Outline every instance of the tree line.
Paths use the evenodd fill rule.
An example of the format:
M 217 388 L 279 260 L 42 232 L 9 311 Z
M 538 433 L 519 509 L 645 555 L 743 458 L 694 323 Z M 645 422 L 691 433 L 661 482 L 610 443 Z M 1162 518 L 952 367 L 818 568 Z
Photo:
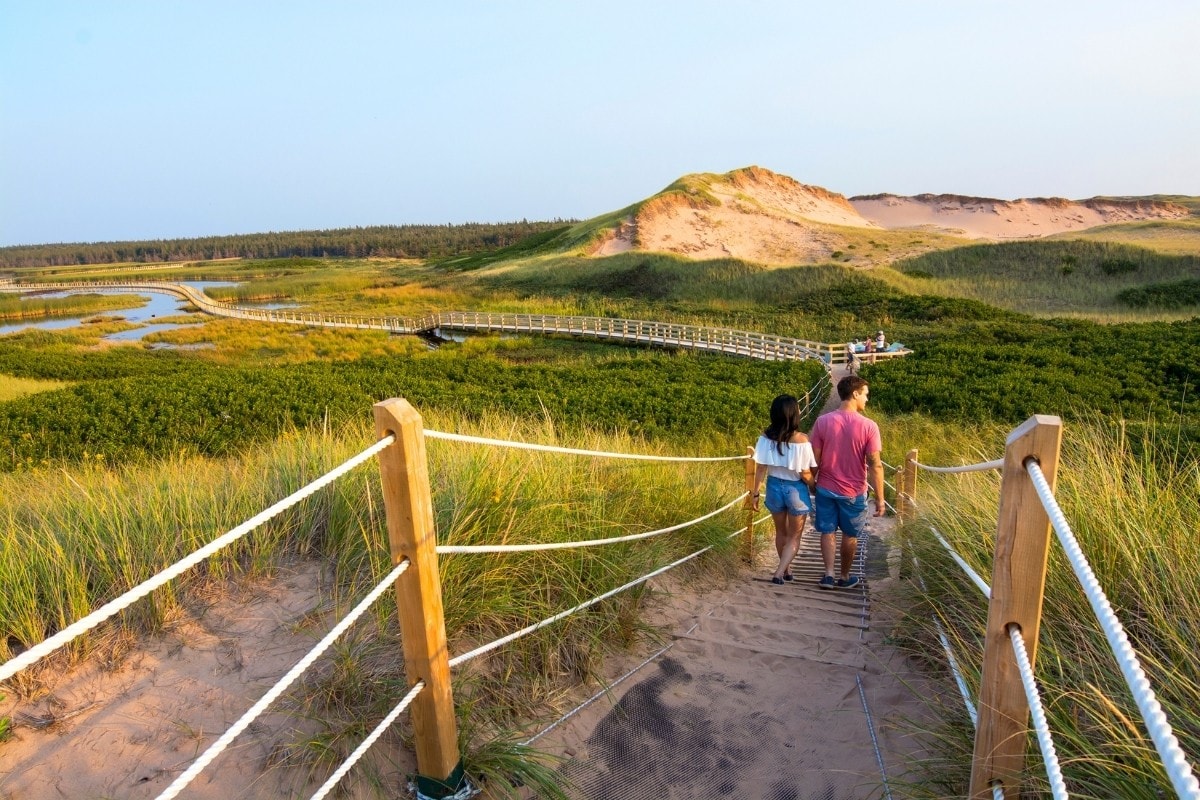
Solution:
M 228 258 L 258 259 L 300 257 L 354 257 L 435 258 L 482 252 L 510 246 L 529 236 L 564 227 L 573 221 L 556 219 L 551 221 L 521 220 L 517 222 L 373 226 L 311 231 L 282 232 L 161 240 L 8 246 L 0 249 L 0 268 L 27 268 L 133 262 L 201 261 Z

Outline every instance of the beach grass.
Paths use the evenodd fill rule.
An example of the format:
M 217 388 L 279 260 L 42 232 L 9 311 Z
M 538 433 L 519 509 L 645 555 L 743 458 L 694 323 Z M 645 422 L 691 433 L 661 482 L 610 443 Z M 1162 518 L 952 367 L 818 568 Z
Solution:
M 0 374 L 0 403 L 27 395 L 47 391 L 51 391 L 69 386 L 69 382 L 63 381 L 22 378 L 8 375 Z
M 47 466 L 0 476 L 0 661 L 41 640 L 332 468 L 373 441 L 373 432 L 361 423 L 337 429 L 294 430 L 228 459 L 208 459 L 182 453 L 150 463 L 109 466 L 96 457 L 68 466 Z M 666 527 L 713 511 L 743 491 L 741 463 L 661 464 L 547 455 L 430 440 L 428 447 L 438 542 L 456 544 L 515 543 L 595 539 Z M 582 602 L 699 548 L 713 546 L 713 554 L 683 569 L 728 575 L 735 558 L 729 535 L 745 522 L 741 514 L 730 512 L 698 525 L 649 540 L 603 547 L 509 555 L 449 555 L 439 560 L 451 652 L 461 652 Z M 330 605 L 345 609 L 391 568 L 377 466 L 372 462 L 272 520 L 204 564 L 121 613 L 110 625 L 142 633 L 158 631 L 185 612 L 189 593 L 218 591 L 226 580 L 268 576 L 293 558 L 316 559 L 328 565 Z M 567 690 L 592 678 L 605 655 L 643 636 L 636 609 L 654 596 L 645 589 L 622 594 L 468 664 L 458 671 L 470 729 L 495 733 L 476 743 L 475 766 L 495 784 L 517 760 L 529 770 L 521 780 L 535 781 L 538 761 L 498 734 L 550 714 Z M 357 744 L 364 719 L 382 716 L 403 687 L 394 600 L 390 592 L 378 603 L 368 625 L 324 661 L 285 705 L 303 718 L 322 720 L 321 748 L 291 748 L 288 757 L 320 770 L 327 759 L 334 765 Z M 627 434 L 561 429 L 550 419 L 492 415 L 431 414 L 425 424 L 443 430 L 607 451 L 663 453 L 666 446 Z M 92 654 L 104 635 L 88 635 L 7 683 L 12 699 L 39 693 L 42 679 Z M 687 455 L 744 452 L 744 444 L 710 439 Z
M 1200 509 L 1195 502 L 1200 485 L 1200 463 L 1166 424 L 1146 426 L 1136 439 L 1109 421 L 1074 422 L 1066 428 L 1055 494 L 1072 530 L 1133 645 L 1185 752 L 1200 753 L 1200 658 L 1194 644 L 1200 637 L 1200 584 L 1192 567 L 1200 556 Z M 1067 786 L 1072 797 L 1148 799 L 1173 794 L 1130 691 L 1061 545 L 1052 537 L 1036 672 Z M 943 625 L 974 697 L 978 693 L 987 605 L 982 595 L 928 533 L 934 528 L 990 582 L 1000 480 L 995 472 L 940 476 L 923 473 L 919 478 L 920 519 L 910 526 L 923 583 L 912 587 L 918 601 L 911 605 L 907 621 L 914 650 L 923 660 L 940 651 L 934 619 Z M 965 794 L 973 733 L 961 706 L 948 711 L 942 729 L 928 732 L 940 745 L 942 777 L 914 796 L 929 797 Z M 920 450 L 922 463 L 952 465 L 999 457 L 1005 431 L 987 425 L 971 434 L 960 431 L 949 447 L 933 438 Z M 1045 771 L 1031 733 L 1025 792 L 1047 792 Z

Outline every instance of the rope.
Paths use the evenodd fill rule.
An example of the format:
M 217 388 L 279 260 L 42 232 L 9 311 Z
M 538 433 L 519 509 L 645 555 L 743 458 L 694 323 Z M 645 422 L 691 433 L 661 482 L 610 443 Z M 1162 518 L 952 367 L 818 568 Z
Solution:
M 937 473 L 961 473 L 977 471 L 985 471 L 989 470 L 1002 469 L 1004 464 L 1004 459 L 997 459 L 992 461 L 982 462 L 975 464 L 956 467 L 937 467 L 925 465 L 914 461 L 914 465 L 921 469 Z
M 452 668 L 514 640 L 560 620 L 571 614 L 589 607 L 599 602 L 678 566 L 712 549 L 713 544 L 704 548 L 632 581 L 574 607 L 487 644 L 450 659 L 449 664 Z M 725 538 L 732 538 L 746 531 L 744 527 Z M 765 516 L 753 524 L 757 524 L 770 517 Z
M 701 517 L 663 529 L 619 537 L 569 542 L 508 545 L 438 545 L 436 549 L 437 554 L 523 552 L 564 549 L 587 547 L 639 540 L 678 530 L 701 522 L 724 512 L 743 500 L 749 495 L 745 492 L 726 505 Z
M 156 799 L 169 800 L 175 797 L 204 769 L 247 727 L 275 700 L 346 630 L 383 594 L 408 567 L 410 562 L 405 558 L 345 617 L 319 641 L 317 645 L 246 712 Z
M 394 436 L 388 436 L 324 475 L 179 561 L 129 590 L 56 634 L 0 666 L 0 681 L 5 680 L 86 632 L 235 541 L 278 514 L 314 493 L 380 452 L 394 441 Z
M 1056 800 L 1066 800 L 1068 796 L 1057 754 L 1033 673 L 1033 669 L 1020 628 L 1015 624 L 1010 623 L 1007 628 L 1016 659 L 1038 741 L 1043 757 L 1052 794 Z
M 978 711 L 970 696 L 970 693 L 958 663 L 939 618 L 935 615 L 931 619 L 935 624 L 940 642 L 947 657 L 950 668 L 974 728 L 978 729 Z M 919 560 L 913 556 L 914 570 L 917 574 L 918 580 L 924 593 L 928 595 L 928 588 L 919 570 Z
M 364 740 L 347 758 L 343 763 L 310 798 L 310 800 L 319 800 L 327 795 L 369 749 L 395 721 L 402 712 L 414 701 L 417 696 L 425 687 L 424 681 L 419 680 L 413 687 Z
M 1096 616 L 1137 704 L 1147 728 L 1178 796 L 1190 800 L 1200 800 L 1200 786 L 1142 669 L 1136 654 L 1084 555 L 1036 460 L 1030 456 L 1024 465 Z
M 721 457 L 678 457 L 620 453 L 588 450 L 536 444 L 449 433 L 426 429 L 423 434 L 428 438 L 512 448 L 555 453 L 664 462 L 707 462 L 745 460 L 751 456 L 744 455 Z
M 990 587 L 984 579 L 957 553 L 936 528 L 931 527 L 931 531 L 946 550 L 954 561 L 958 564 L 981 591 L 987 599 L 991 599 L 991 591 Z
M 882 780 L 884 793 L 888 800 L 892 800 L 892 795 L 890 791 L 886 770 L 879 745 L 872 716 L 867 701 L 860 674 L 856 674 L 856 681 L 860 698 L 866 718 L 871 739 Z

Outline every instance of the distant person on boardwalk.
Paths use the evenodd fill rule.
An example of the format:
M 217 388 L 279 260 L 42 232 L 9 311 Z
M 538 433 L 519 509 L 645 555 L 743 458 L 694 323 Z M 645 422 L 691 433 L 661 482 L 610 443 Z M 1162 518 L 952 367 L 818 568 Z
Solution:
M 847 344 L 847 372 L 852 375 L 855 374 L 859 366 L 859 361 L 857 353 L 858 342 L 856 340 Z
M 874 340 L 868 337 L 865 341 L 864 351 L 866 363 L 873 364 L 875 360 L 874 353 Z
M 863 415 L 868 400 L 869 386 L 860 376 L 847 376 L 838 381 L 837 390 L 841 403 L 837 410 L 819 416 L 810 434 L 811 445 L 818 464 L 814 502 L 816 531 L 821 535 L 821 553 L 824 564 L 824 574 L 819 583 L 822 589 L 853 588 L 861 583 L 860 577 L 851 574 L 859 537 L 864 534 L 868 517 L 867 482 L 869 476 L 875 496 L 875 517 L 884 516 L 885 508 L 881 436 L 878 424 Z M 843 536 L 840 552 L 840 577 L 834 578 L 835 534 L 840 527 Z
M 780 395 L 774 399 L 770 408 L 770 424 L 758 439 L 754 455 L 756 466 L 752 506 L 757 512 L 763 494 L 760 490 L 765 475 L 765 505 L 774 523 L 776 549 L 780 560 L 771 581 L 779 585 L 794 579 L 789 568 L 798 549 L 807 518 L 812 509 L 811 490 L 814 486 L 812 470 L 817 464 L 810 441 L 800 429 L 801 415 L 798 399 L 790 395 Z
M 885 352 L 887 347 L 886 338 L 883 330 L 878 330 L 875 339 L 875 348 L 876 352 Z

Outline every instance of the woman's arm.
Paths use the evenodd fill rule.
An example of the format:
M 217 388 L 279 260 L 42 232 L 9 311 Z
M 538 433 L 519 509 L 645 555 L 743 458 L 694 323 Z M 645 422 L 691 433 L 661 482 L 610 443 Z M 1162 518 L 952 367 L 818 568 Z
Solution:
M 754 484 L 751 494 L 752 508 L 757 511 L 760 505 L 762 484 L 767 471 L 766 465 L 760 464 L 756 464 Z

